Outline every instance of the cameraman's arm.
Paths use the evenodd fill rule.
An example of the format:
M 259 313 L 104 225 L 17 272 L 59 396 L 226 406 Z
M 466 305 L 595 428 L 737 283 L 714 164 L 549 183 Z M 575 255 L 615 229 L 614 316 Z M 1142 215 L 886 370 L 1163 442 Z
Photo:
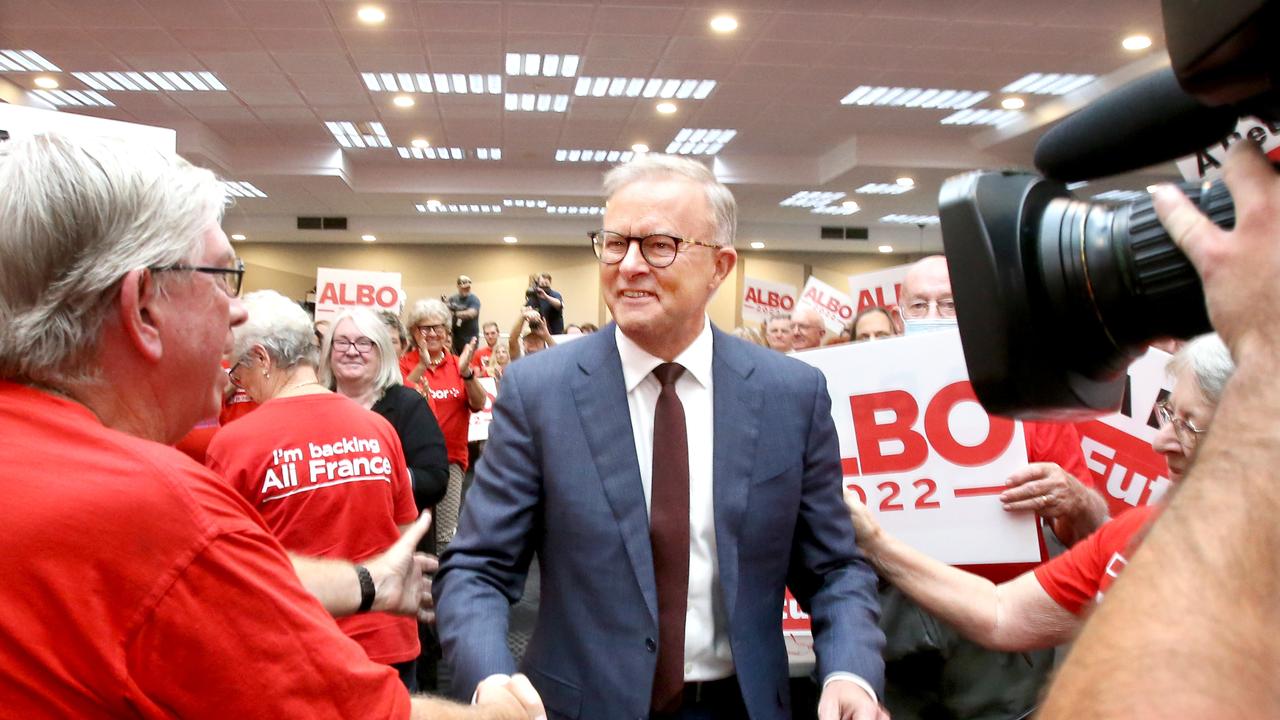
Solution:
M 563 309 L 563 301 L 548 293 L 544 289 L 539 288 L 538 293 L 540 298 L 545 301 L 557 310 Z
M 1275 560 L 1280 544 L 1280 489 L 1274 473 L 1280 462 L 1276 408 L 1280 406 L 1280 332 L 1272 314 L 1280 305 L 1280 179 L 1251 141 L 1242 140 L 1233 145 L 1223 171 L 1236 207 L 1236 226 L 1230 233 L 1213 226 L 1190 202 L 1166 186 L 1156 191 L 1155 204 L 1159 217 L 1202 276 L 1211 320 L 1232 353 L 1238 367 L 1222 396 L 1211 431 L 1203 437 L 1196 461 L 1160 519 L 1085 628 L 1053 686 L 1040 718 L 1118 717 L 1280 717 L 1280 692 L 1275 670 L 1280 664 L 1280 644 L 1273 639 L 1280 622 L 1280 569 Z

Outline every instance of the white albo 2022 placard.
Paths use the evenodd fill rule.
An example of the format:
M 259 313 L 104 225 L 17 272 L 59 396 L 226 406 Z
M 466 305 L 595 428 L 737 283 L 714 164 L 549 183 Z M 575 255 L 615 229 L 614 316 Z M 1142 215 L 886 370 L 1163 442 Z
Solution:
M 973 565 L 1036 562 L 1041 559 L 1039 526 L 1032 512 L 1008 513 L 998 499 L 1010 474 L 1028 463 L 1022 423 L 988 416 L 978 403 L 969 384 L 958 332 L 944 331 L 877 342 L 848 344 L 796 354 L 797 358 L 820 369 L 826 377 L 839 440 L 845 486 L 855 489 L 888 531 L 922 551 L 948 564 Z

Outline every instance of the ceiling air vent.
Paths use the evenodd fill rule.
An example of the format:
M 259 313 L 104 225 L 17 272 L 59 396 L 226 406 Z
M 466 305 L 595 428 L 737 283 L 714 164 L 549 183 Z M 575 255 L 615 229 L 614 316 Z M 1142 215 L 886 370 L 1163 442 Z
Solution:
M 297 219 L 297 229 L 302 230 L 347 230 L 348 226 L 347 217 L 307 217 L 299 216 Z
M 824 226 L 820 228 L 820 239 L 827 240 L 853 240 L 864 241 L 869 239 L 869 230 L 865 227 L 846 227 Z

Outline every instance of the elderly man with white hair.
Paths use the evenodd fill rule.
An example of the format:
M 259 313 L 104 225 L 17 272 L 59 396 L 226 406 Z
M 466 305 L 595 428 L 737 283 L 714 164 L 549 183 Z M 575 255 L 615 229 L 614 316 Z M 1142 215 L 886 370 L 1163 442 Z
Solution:
M 10 581 L 0 588 L 0 691 L 6 715 L 17 717 L 227 717 L 522 718 L 543 712 L 515 698 L 524 681 L 496 678 L 479 696 L 497 703 L 473 709 L 409 695 L 391 668 L 371 662 L 300 582 L 281 546 L 246 502 L 225 482 L 169 446 L 200 420 L 216 414 L 225 376 L 219 362 L 246 313 L 238 297 L 244 269 L 219 226 L 226 193 L 211 172 L 195 168 L 176 156 L 130 143 L 43 135 L 0 143 L 0 428 L 0 525 L 5 528 L 0 570 Z M 333 599 L 333 611 L 354 612 L 362 601 L 360 579 L 350 563 L 333 561 L 311 579 Z M 400 542 L 403 582 L 415 581 L 411 534 Z
M 820 347 L 826 332 L 825 325 L 821 315 L 814 308 L 807 306 L 799 306 L 791 313 L 792 339 L 792 349 L 796 351 Z

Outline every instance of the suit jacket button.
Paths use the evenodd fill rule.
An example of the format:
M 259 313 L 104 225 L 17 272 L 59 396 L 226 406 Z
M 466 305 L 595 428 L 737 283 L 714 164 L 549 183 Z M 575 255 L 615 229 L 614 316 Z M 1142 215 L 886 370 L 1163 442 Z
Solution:
M 656 641 L 652 638 L 646 638 L 645 643 L 646 649 L 650 652 L 656 652 L 657 646 Z

